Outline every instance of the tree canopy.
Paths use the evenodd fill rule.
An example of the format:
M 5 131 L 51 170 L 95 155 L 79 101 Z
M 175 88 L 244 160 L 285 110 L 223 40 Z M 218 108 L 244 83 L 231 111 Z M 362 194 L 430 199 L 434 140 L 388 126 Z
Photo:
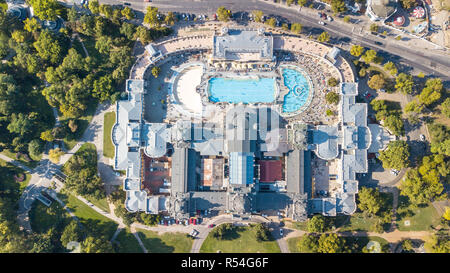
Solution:
M 409 146 L 405 141 L 401 140 L 396 140 L 398 141 L 393 141 L 389 143 L 387 149 L 383 151 L 380 151 L 379 159 L 383 162 L 383 168 L 388 169 L 395 169 L 399 170 L 409 165 L 410 150 Z

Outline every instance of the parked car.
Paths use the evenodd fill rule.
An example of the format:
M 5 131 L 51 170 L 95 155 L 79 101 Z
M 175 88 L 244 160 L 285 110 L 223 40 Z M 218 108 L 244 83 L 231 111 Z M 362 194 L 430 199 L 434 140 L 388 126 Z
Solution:
M 208 228 L 212 228 L 216 225 L 215 224 L 212 224 L 208 225 Z
M 127 2 L 124 2 L 124 5 L 127 6 L 131 6 L 131 3 Z
M 381 46 L 384 44 L 378 41 L 373 42 L 377 45 Z
M 333 21 L 333 18 L 331 16 L 327 16 L 327 20 L 331 22 Z
M 423 141 L 427 140 L 426 139 L 424 135 L 422 133 L 420 136 L 420 140 Z
M 280 229 L 280 236 L 283 236 L 283 229 Z
M 321 25 L 325 25 L 326 23 L 322 21 L 318 21 L 319 24 Z

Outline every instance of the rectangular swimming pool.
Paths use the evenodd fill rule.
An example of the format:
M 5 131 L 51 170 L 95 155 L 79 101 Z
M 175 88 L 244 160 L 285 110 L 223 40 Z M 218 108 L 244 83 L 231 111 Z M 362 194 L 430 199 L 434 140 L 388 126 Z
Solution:
M 241 102 L 246 103 L 269 103 L 275 101 L 275 78 L 244 79 L 234 78 L 211 78 L 209 81 L 209 100 L 213 102 L 222 102 L 237 103 Z

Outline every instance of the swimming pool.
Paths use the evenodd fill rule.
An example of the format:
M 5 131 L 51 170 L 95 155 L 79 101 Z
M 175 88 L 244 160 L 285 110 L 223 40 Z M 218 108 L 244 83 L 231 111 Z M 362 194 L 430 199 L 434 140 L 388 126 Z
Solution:
M 282 68 L 282 75 L 284 80 L 284 84 L 289 90 L 288 94 L 285 95 L 283 104 L 282 108 L 284 112 L 291 113 L 297 111 L 308 101 L 310 90 L 310 86 L 308 81 L 304 74 L 297 70 L 288 68 Z
M 237 103 L 241 102 L 246 103 L 269 103 L 275 101 L 275 79 L 273 78 L 244 79 L 236 78 L 211 78 L 209 81 L 209 100 L 213 102 L 222 102 Z

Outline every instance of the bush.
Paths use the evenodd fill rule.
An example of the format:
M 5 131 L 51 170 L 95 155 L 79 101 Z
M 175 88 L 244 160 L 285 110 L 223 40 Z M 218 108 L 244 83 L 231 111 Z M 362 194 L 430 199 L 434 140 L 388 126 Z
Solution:
M 328 85 L 331 87 L 335 87 L 339 84 L 339 80 L 333 77 L 332 77 L 328 79 Z
M 332 104 L 338 104 L 340 99 L 340 97 L 338 93 L 334 92 L 328 92 L 325 97 L 327 103 Z

